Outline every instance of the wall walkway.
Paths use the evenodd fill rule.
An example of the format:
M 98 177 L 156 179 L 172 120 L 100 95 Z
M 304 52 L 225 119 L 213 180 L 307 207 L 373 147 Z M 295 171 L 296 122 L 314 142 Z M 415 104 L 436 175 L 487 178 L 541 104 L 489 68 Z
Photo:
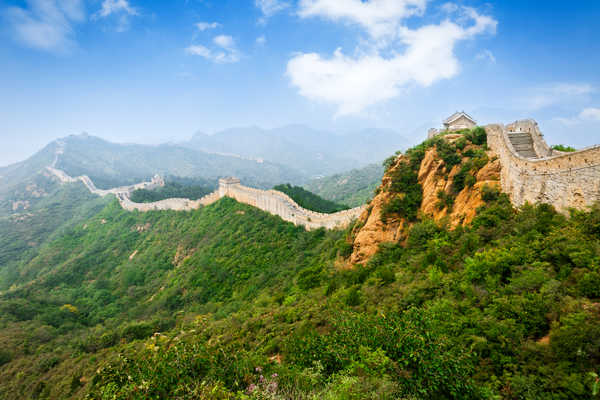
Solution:
M 516 206 L 520 206 L 527 202 L 534 203 L 540 202 L 551 204 L 559 211 L 565 212 L 570 208 L 583 209 L 590 206 L 596 202 L 600 201 L 600 146 L 594 146 L 576 152 L 568 153 L 553 151 L 544 140 L 536 122 L 532 120 L 522 120 L 506 126 L 499 124 L 494 124 L 486 126 L 488 145 L 497 155 L 502 166 L 501 177 L 502 190 L 510 195 L 511 200 Z M 522 156 L 515 150 L 509 138 L 509 133 L 529 132 L 533 140 L 533 146 L 535 150 L 535 158 L 527 158 Z

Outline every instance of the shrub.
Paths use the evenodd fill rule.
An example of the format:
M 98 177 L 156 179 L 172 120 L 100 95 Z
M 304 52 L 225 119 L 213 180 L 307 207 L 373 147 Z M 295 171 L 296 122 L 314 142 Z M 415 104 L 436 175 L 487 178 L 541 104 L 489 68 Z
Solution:
M 594 271 L 586 273 L 579 281 L 577 285 L 579 290 L 580 294 L 589 298 L 596 298 L 600 297 L 600 274 Z
M 556 144 L 558 145 L 554 145 L 551 147 L 554 151 L 555 150 L 563 152 L 575 152 L 576 150 L 575 148 L 561 144 Z
M 13 358 L 12 354 L 5 350 L 1 349 L 0 350 L 0 367 L 5 364 L 6 364 L 13 360 L 11 359 Z
M 461 161 L 461 155 L 457 152 L 457 148 L 446 140 L 440 139 L 436 144 L 436 149 L 439 156 L 444 162 L 446 166 L 446 170 L 449 171 L 453 166 L 458 165 Z
M 436 207 L 438 210 L 442 210 L 447 207 L 449 213 L 451 211 L 454 203 L 454 198 L 443 190 L 439 190 L 437 193 L 438 202 L 436 203 Z
M 495 201 L 499 198 L 500 192 L 500 191 L 497 187 L 486 185 L 484 185 L 481 190 L 482 200 L 487 202 L 491 202 Z
M 470 141 L 474 144 L 478 145 L 482 145 L 487 142 L 487 136 L 486 132 L 484 128 L 478 126 L 469 131 L 465 136 Z
M 303 270 L 299 273 L 297 283 L 299 288 L 303 290 L 308 290 L 319 286 L 321 282 L 322 278 L 322 269 L 319 265 L 315 267 L 309 268 Z
M 358 287 L 352 287 L 347 293 L 344 300 L 345 304 L 352 307 L 354 306 L 358 306 L 361 302 L 361 296 L 360 291 Z
M 430 239 L 434 238 L 441 230 L 438 226 L 435 221 L 428 219 L 415 224 L 414 224 L 409 232 L 408 241 L 409 246 L 414 247 L 424 247 Z

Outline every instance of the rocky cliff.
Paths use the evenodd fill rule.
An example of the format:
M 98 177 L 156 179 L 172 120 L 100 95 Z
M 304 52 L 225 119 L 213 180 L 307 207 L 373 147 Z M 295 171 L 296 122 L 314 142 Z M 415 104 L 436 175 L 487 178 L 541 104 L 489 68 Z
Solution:
M 430 218 L 441 223 L 446 223 L 453 227 L 470 223 L 476 214 L 477 208 L 483 204 L 482 193 L 489 188 L 500 187 L 500 162 L 494 153 L 488 150 L 485 144 L 485 132 L 478 131 L 478 135 L 470 131 L 462 133 L 446 135 L 427 141 L 404 154 L 388 160 L 387 169 L 376 195 L 367 208 L 361 215 L 352 233 L 353 251 L 350 260 L 353 264 L 364 262 L 377 252 L 380 244 L 386 242 L 403 242 L 407 237 L 409 229 L 416 221 Z

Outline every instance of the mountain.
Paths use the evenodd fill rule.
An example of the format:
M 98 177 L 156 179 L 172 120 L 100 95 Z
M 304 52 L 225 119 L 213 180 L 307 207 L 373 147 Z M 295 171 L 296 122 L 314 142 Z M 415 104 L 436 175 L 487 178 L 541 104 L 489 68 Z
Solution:
M 237 176 L 247 185 L 263 188 L 269 188 L 281 182 L 302 182 L 306 176 L 289 167 L 266 161 L 257 161 L 193 150 L 186 147 L 168 144 L 155 146 L 132 144 L 116 144 L 88 135 L 73 135 L 60 141 L 63 151 L 59 157 L 56 167 L 63 170 L 71 176 L 88 175 L 99 189 L 135 183 L 146 180 L 154 175 L 201 178 L 215 182 L 218 178 L 226 176 Z
M 198 133 L 189 141 L 180 145 L 199 150 L 223 154 L 233 154 L 246 158 L 267 160 L 294 168 L 311 177 L 323 176 L 344 171 L 382 160 L 390 153 L 390 149 L 401 149 L 407 147 L 408 141 L 393 131 L 372 129 L 359 131 L 342 135 L 337 135 L 329 132 L 316 130 L 302 125 L 290 125 L 284 127 L 268 130 L 255 127 L 233 128 L 210 135 Z
M 364 204 L 373 197 L 374 190 L 380 185 L 384 170 L 380 163 L 376 164 L 371 164 L 359 169 L 353 169 L 347 172 L 310 180 L 304 187 L 310 191 L 326 199 L 352 207 L 356 207 Z
M 498 161 L 486 146 L 485 139 L 475 131 L 433 139 L 385 161 L 385 173 L 370 205 L 358 221 L 346 230 L 307 230 L 227 197 L 195 211 L 127 212 L 113 199 L 84 199 L 75 194 L 84 187 L 80 183 L 56 186 L 57 191 L 73 190 L 62 200 L 87 205 L 98 202 L 70 224 L 48 236 L 31 238 L 42 243 L 26 254 L 14 252 L 0 284 L 0 399 L 136 399 L 159 398 L 244 399 L 575 399 L 594 398 L 600 366 L 600 206 L 564 215 L 545 204 L 528 204 L 516 209 L 498 184 Z

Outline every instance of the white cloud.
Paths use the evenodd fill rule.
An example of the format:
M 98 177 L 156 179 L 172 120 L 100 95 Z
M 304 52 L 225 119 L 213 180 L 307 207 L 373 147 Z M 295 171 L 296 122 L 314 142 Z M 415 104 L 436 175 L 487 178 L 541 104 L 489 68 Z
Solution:
M 196 26 L 200 31 L 204 31 L 212 29 L 215 29 L 221 26 L 222 25 L 216 22 L 208 23 L 210 22 L 200 22 L 196 24 Z
M 378 37 L 390 35 L 394 35 L 400 25 L 402 20 L 410 16 L 422 14 L 426 7 L 427 0 L 370 0 L 366 1 L 358 0 L 300 0 L 298 15 L 303 18 L 312 17 L 320 17 L 334 21 L 344 21 L 360 25 L 373 37 Z
M 234 40 L 231 36 L 225 35 L 218 35 L 213 38 L 213 42 L 216 48 L 212 49 L 202 45 L 191 45 L 185 49 L 187 54 L 199 56 L 216 63 L 235 63 L 239 61 L 241 57 L 241 55 L 237 48 Z
M 265 35 L 262 35 L 256 38 L 256 44 L 262 46 L 264 46 L 265 45 L 267 40 L 266 39 Z
M 226 49 L 230 49 L 236 46 L 232 37 L 227 35 L 219 35 L 213 38 L 213 42 L 218 46 Z
M 496 58 L 493 53 L 489 50 L 485 49 L 476 55 L 476 59 L 481 60 L 486 60 L 490 62 L 492 64 L 496 64 Z
M 128 0 L 104 0 L 101 5 L 101 9 L 96 12 L 92 17 L 94 19 L 114 17 L 116 22 L 115 29 L 118 32 L 122 32 L 128 29 L 130 24 L 130 16 L 140 16 L 139 11 L 131 5 Z
M 566 126 L 572 126 L 582 124 L 588 122 L 600 122 L 600 108 L 589 107 L 584 109 L 576 116 L 571 118 L 560 117 L 552 118 L 556 121 Z
M 110 15 L 118 13 L 124 13 L 130 15 L 139 15 L 138 11 L 129 4 L 128 0 L 103 0 L 101 9 L 95 14 L 100 17 L 107 17 Z
M 33 48 L 51 52 L 65 52 L 75 46 L 73 25 L 85 21 L 85 8 L 82 0 L 31 0 L 27 2 L 27 7 L 10 7 L 6 9 L 6 15 L 9 27 L 17 40 Z
M 587 84 L 557 83 L 551 85 L 529 90 L 530 95 L 523 98 L 525 103 L 522 105 L 531 110 L 538 110 L 558 104 L 572 101 L 575 99 L 583 97 L 592 93 L 594 89 L 591 85 Z
M 352 56 L 345 54 L 338 48 L 331 57 L 323 57 L 315 53 L 303 53 L 295 55 L 288 63 L 287 74 L 292 84 L 298 88 L 300 94 L 312 100 L 325 102 L 337 106 L 337 115 L 346 115 L 360 112 L 369 106 L 396 97 L 413 85 L 429 86 L 438 81 L 455 76 L 459 70 L 459 62 L 454 53 L 456 43 L 486 32 L 495 33 L 497 22 L 490 17 L 481 15 L 471 8 L 460 8 L 461 17 L 471 24 L 467 26 L 446 20 L 439 24 L 426 25 L 414 30 L 400 24 L 402 19 L 423 11 L 425 1 L 410 0 L 402 1 L 374 0 L 367 2 L 352 0 L 341 1 L 325 0 L 302 0 L 301 5 L 302 16 L 321 15 L 333 19 L 346 19 L 360 24 L 374 40 L 368 48 Z M 385 36 L 388 43 L 382 47 L 380 39 Z M 403 52 L 397 50 L 402 46 Z
M 203 57 L 209 59 L 211 58 L 212 54 L 210 50 L 204 46 L 200 45 L 191 45 L 185 49 L 187 53 L 191 55 L 195 55 Z
M 255 0 L 255 6 L 260 9 L 264 16 L 266 18 L 270 17 L 275 14 L 289 7 L 290 5 L 288 2 L 280 0 Z M 261 21 L 264 22 L 264 20 Z
M 591 120 L 600 121 L 600 108 L 586 108 L 580 113 L 579 117 L 582 119 L 587 120 Z

